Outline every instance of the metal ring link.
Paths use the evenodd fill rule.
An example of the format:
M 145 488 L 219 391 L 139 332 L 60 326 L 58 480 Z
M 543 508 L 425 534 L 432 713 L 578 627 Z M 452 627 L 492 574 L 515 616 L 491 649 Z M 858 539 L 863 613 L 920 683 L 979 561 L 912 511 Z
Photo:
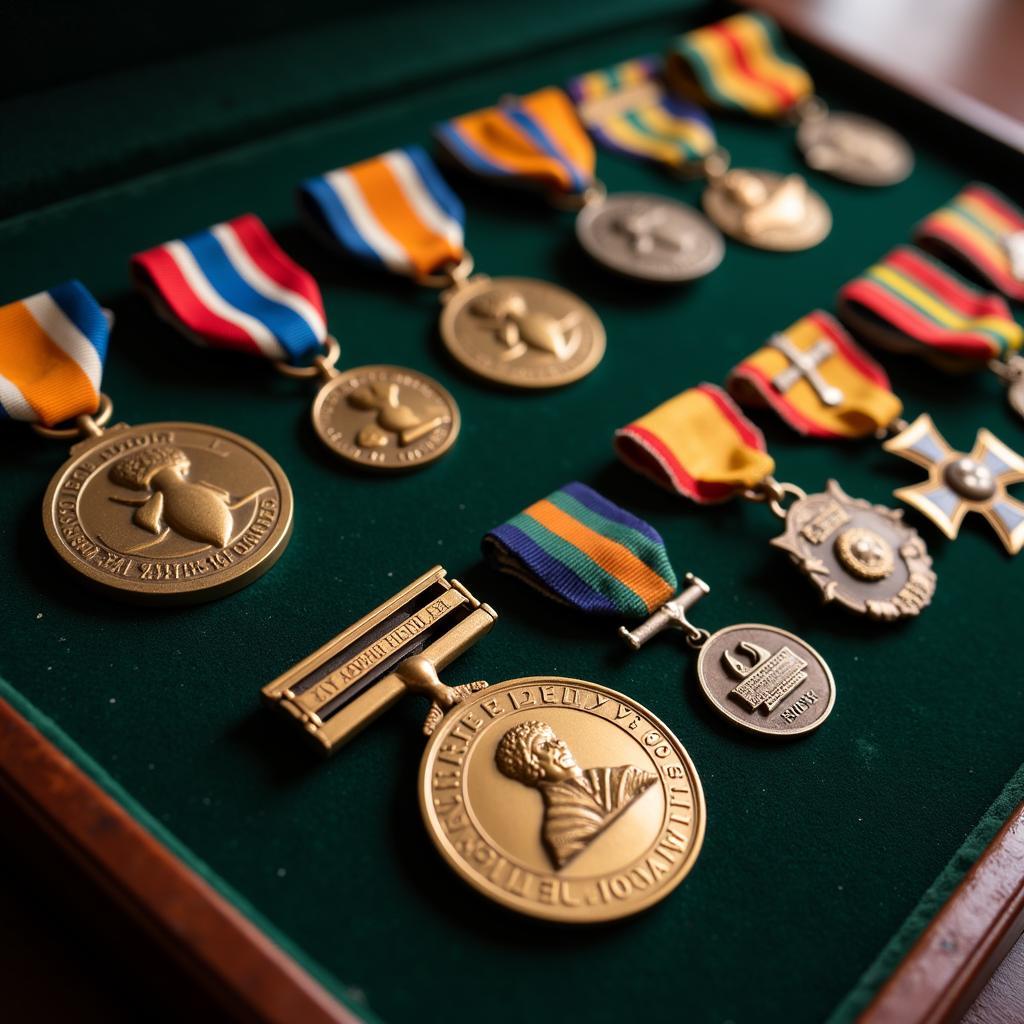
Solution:
M 607 189 L 602 181 L 595 179 L 592 184 L 580 193 L 565 193 L 551 192 L 548 197 L 550 202 L 559 209 L 570 211 L 578 211 L 593 203 L 603 201 L 607 195 Z
M 340 355 L 340 345 L 334 335 L 327 335 L 324 342 L 324 353 L 316 355 L 312 364 L 308 366 L 294 366 L 282 360 L 275 361 L 273 365 L 278 372 L 287 377 L 298 379 L 308 379 L 322 377 L 329 377 L 334 375 L 334 367 Z
M 419 284 L 433 288 L 444 289 L 458 286 L 466 281 L 472 273 L 475 264 L 472 255 L 465 250 L 458 263 L 449 264 L 436 273 L 419 274 L 415 276 L 415 281 Z
M 78 439 L 90 436 L 98 436 L 102 433 L 102 429 L 111 419 L 113 408 L 112 402 L 108 395 L 101 392 L 99 398 L 97 409 L 93 414 L 84 414 L 77 416 L 74 421 L 75 426 L 66 428 L 48 427 L 34 422 L 32 426 L 36 433 L 49 439 L 60 440 Z

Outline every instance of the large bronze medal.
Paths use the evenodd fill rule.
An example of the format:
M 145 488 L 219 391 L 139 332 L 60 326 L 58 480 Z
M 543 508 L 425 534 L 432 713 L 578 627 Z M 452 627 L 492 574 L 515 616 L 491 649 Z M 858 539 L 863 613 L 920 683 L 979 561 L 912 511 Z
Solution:
M 700 781 L 688 754 L 668 728 L 635 700 L 585 680 L 543 676 L 509 680 L 493 685 L 479 681 L 450 688 L 437 673 L 490 629 L 497 615 L 437 566 L 263 689 L 266 701 L 286 712 L 325 753 L 332 752 L 407 691 L 422 693 L 432 701 L 423 729 L 429 740 L 421 761 L 419 794 L 426 829 L 444 858 L 461 877 L 494 901 L 531 916 L 570 923 L 600 922 L 638 912 L 665 897 L 690 871 L 700 851 L 707 815 Z

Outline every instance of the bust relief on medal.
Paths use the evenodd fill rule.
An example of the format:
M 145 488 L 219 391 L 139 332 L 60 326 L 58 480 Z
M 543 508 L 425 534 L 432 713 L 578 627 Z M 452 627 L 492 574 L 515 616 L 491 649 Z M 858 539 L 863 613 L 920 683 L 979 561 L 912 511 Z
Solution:
M 524 785 L 538 790 L 543 800 L 542 840 L 552 863 L 560 869 L 581 852 L 642 794 L 658 780 L 654 774 L 631 765 L 581 769 L 567 744 L 557 737 L 550 725 L 530 719 L 508 730 L 499 742 L 494 761 L 503 775 Z

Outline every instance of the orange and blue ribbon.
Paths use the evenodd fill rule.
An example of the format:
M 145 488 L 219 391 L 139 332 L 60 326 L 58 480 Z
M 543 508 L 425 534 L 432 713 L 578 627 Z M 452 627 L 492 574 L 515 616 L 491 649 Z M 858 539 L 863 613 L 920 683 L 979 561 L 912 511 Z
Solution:
M 107 316 L 89 290 L 79 282 L 73 280 L 0 307 L 0 419 L 8 418 L 51 426 L 81 415 L 93 414 L 99 408 L 102 373 L 108 346 L 110 325 Z
M 774 471 L 774 460 L 767 454 L 764 436 L 723 390 L 712 384 L 704 383 L 677 395 L 617 432 L 614 439 L 615 451 L 626 465 L 668 490 L 702 504 L 721 502 L 761 483 Z
M 895 421 L 902 411 L 902 401 L 893 393 L 886 371 L 866 353 L 831 315 L 817 309 L 772 337 L 769 343 L 746 358 L 731 371 L 726 385 L 733 396 L 746 405 L 768 405 L 791 427 L 801 435 L 829 439 L 851 439 L 871 436 Z
M 431 274 L 448 265 L 459 263 L 464 254 L 464 207 L 444 180 L 432 159 L 421 146 L 411 146 L 386 152 L 373 158 L 308 179 L 299 188 L 300 209 L 317 234 L 369 266 L 412 277 Z
M 607 149 L 679 169 L 698 162 L 716 149 L 716 138 L 712 121 L 702 108 L 667 91 L 663 79 L 661 58 L 649 56 L 626 61 L 607 68 L 579 75 L 569 82 L 568 91 L 576 103 L 581 117 L 595 139 Z
M 322 346 L 328 334 L 321 294 L 315 279 L 280 248 L 262 221 L 251 213 L 139 253 L 131 258 L 131 270 L 140 289 L 149 297 L 159 315 L 192 340 L 204 345 L 235 350 L 277 361 L 299 363 Z
M 1005 300 L 1000 295 L 977 288 L 956 273 L 911 246 L 899 246 L 839 291 L 840 315 L 865 338 L 880 345 L 957 363 L 976 364 L 1003 357 L 1021 348 L 1024 330 L 1013 318 Z
M 1024 302 L 1024 209 L 989 185 L 971 183 L 946 205 L 925 218 L 915 230 L 914 241 L 940 256 L 967 268 L 1011 299 Z
M 559 489 L 486 534 L 481 545 L 486 557 L 497 569 L 523 580 L 550 598 L 586 613 L 644 618 L 674 596 L 678 584 L 662 538 L 653 527 L 580 482 L 572 482 Z
M 568 95 L 557 87 L 549 87 L 528 95 L 505 100 L 498 105 L 459 116 L 438 126 L 436 130 L 437 140 L 447 154 L 471 173 L 485 178 L 538 187 L 553 193 L 580 195 L 593 185 L 596 160 L 594 146 Z
M 682 95 L 725 111 L 740 112 L 759 118 L 774 119 L 783 116 L 813 94 L 813 82 L 809 74 L 787 49 L 776 24 L 762 13 L 750 12 L 735 15 L 677 37 L 669 49 L 667 69 L 670 83 Z

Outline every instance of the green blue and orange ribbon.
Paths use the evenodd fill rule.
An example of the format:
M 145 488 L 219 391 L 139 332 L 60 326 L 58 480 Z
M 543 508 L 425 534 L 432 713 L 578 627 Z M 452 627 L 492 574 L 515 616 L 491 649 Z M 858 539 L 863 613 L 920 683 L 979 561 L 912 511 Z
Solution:
M 80 415 L 94 414 L 99 407 L 101 378 L 108 345 L 110 326 L 107 316 L 89 290 L 80 282 L 72 280 L 0 307 L 0 420 L 8 418 L 51 426 Z
M 972 182 L 946 205 L 929 215 L 915 230 L 914 241 L 942 257 L 963 265 L 1011 299 L 1024 302 L 1024 209 L 990 186 Z
M 506 99 L 498 105 L 459 116 L 438 126 L 435 134 L 442 148 L 468 171 L 481 177 L 513 183 L 533 185 L 554 193 L 579 195 L 593 185 L 596 160 L 594 146 L 569 97 L 561 89 L 549 87 L 525 96 Z
M 813 82 L 807 71 L 786 48 L 777 25 L 765 15 L 754 11 L 735 15 L 677 37 L 669 49 L 667 71 L 670 83 L 681 95 L 726 111 L 740 112 L 759 118 L 775 119 L 785 115 L 813 94 Z
M 554 600 L 586 613 L 644 618 L 675 595 L 678 584 L 661 537 L 654 528 L 582 483 L 572 482 L 560 488 L 486 534 L 481 545 L 488 560 L 498 570 L 515 576 Z
M 842 288 L 839 294 L 840 315 L 867 340 L 889 347 L 922 354 L 930 358 L 957 363 L 984 363 L 995 358 L 1002 358 L 1021 347 L 1024 330 L 1013 318 L 1005 300 L 1000 295 L 977 288 L 956 273 L 911 246 L 900 246 Z
M 626 61 L 604 69 L 592 71 L 575 77 L 568 83 L 568 91 L 576 103 L 581 117 L 595 139 L 607 149 L 654 162 L 676 169 L 699 162 L 714 151 L 717 145 L 713 122 L 702 108 L 668 91 L 663 78 L 663 62 L 659 57 L 647 56 Z

